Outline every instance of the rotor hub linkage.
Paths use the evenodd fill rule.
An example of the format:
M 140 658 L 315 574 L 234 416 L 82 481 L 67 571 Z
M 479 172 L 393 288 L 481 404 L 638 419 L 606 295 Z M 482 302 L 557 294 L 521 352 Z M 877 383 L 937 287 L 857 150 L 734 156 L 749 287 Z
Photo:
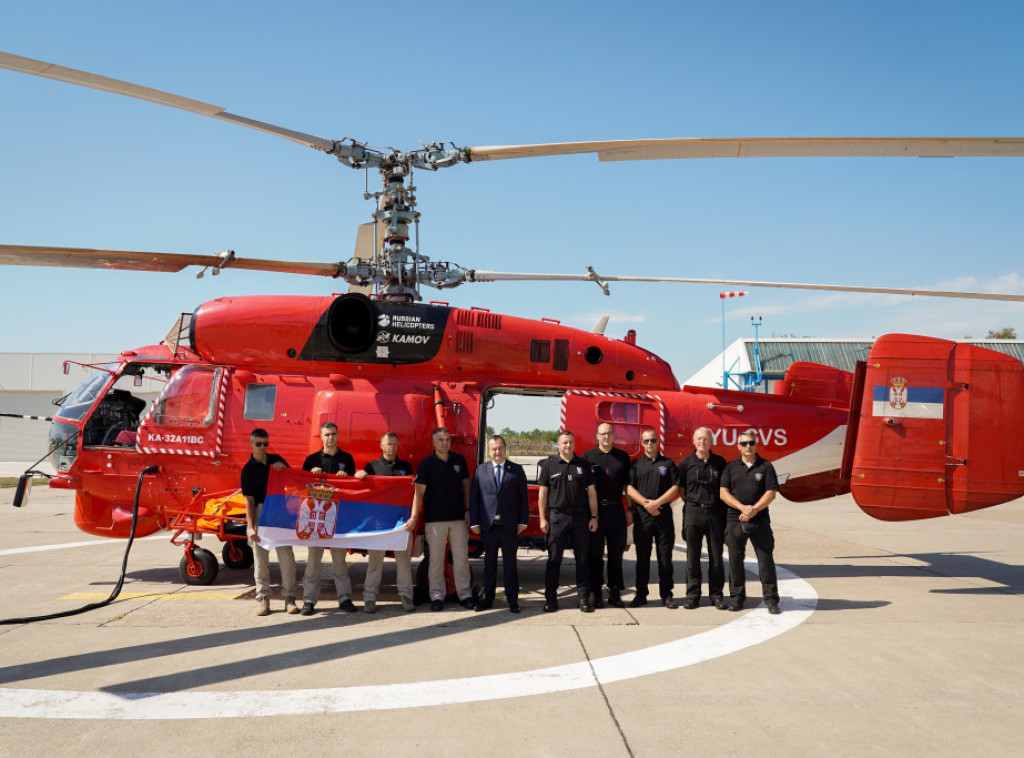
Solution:
M 346 267 L 344 278 L 351 283 L 361 284 L 374 283 L 378 297 L 385 300 L 420 301 L 419 285 L 423 284 L 440 288 L 456 286 L 466 280 L 465 270 L 450 263 L 433 262 L 410 247 L 410 227 L 419 223 L 420 214 L 416 209 L 415 187 L 412 183 L 412 169 L 435 170 L 471 160 L 468 150 L 434 143 L 412 153 L 390 150 L 386 152 L 375 150 L 353 140 L 336 143 L 332 152 L 340 162 L 355 168 L 376 168 L 380 173 L 383 190 L 364 193 L 364 199 L 376 201 L 376 207 L 372 215 L 382 238 L 375 240 L 373 264 L 355 261 Z

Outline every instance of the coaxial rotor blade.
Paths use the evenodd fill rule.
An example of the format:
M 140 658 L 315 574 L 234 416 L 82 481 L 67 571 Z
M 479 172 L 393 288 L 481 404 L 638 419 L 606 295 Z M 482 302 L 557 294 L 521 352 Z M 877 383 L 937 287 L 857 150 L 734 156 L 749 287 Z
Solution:
M 597 275 L 592 273 L 575 274 L 509 273 L 477 270 L 467 272 L 467 280 L 478 282 L 507 281 L 579 281 L 610 282 L 643 282 L 742 286 L 861 293 L 972 299 L 1017 302 L 1024 302 L 1024 295 L 897 288 L 755 281 L 744 280 L 634 276 Z
M 0 245 L 0 265 L 18 265 L 163 272 L 175 273 L 191 265 L 216 269 L 231 268 L 272 272 L 317 275 L 332 277 L 344 276 L 346 264 L 236 258 L 233 252 L 210 255 L 192 255 L 188 254 L 51 247 Z
M 123 81 L 0 51 L 0 67 L 19 72 L 95 89 L 147 101 L 233 123 L 290 140 L 327 153 L 334 151 L 336 145 L 334 141 L 254 120 L 230 113 L 218 106 Z
M 781 137 L 777 138 L 710 138 L 651 139 L 560 143 L 502 146 L 467 147 L 471 161 L 476 161 L 596 153 L 600 161 L 652 160 L 661 159 L 769 157 L 957 157 L 1024 156 L 1024 137 L 979 137 L 975 138 L 907 137 L 848 138 L 842 137 Z

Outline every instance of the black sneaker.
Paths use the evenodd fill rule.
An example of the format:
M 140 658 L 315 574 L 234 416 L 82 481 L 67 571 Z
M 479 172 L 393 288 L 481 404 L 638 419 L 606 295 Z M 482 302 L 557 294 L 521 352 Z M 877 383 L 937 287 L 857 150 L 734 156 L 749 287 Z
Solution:
M 347 613 L 356 613 L 357 609 L 350 599 L 347 598 L 339 601 L 339 609 Z
M 443 610 L 444 605 L 443 600 L 437 599 L 431 601 L 431 611 L 437 612 Z
M 307 601 L 308 602 L 304 602 L 300 612 L 301 615 L 308 616 L 315 614 L 315 604 Z

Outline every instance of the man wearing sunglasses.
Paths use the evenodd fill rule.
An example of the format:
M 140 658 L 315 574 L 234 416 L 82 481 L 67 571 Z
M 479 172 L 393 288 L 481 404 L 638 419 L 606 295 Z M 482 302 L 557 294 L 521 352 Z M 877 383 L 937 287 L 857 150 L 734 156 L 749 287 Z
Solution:
M 776 496 L 779 486 L 774 466 L 757 454 L 757 436 L 755 431 L 749 430 L 738 435 L 738 448 L 741 456 L 727 464 L 721 478 L 720 498 L 728 507 L 725 541 L 729 548 L 730 578 L 730 611 L 742 611 L 746 599 L 744 561 L 747 539 L 752 543 L 757 558 L 763 597 L 770 614 L 780 614 L 776 569 L 773 557 L 774 541 L 768 508 Z
M 656 545 L 660 593 L 663 606 L 672 609 L 679 607 L 673 598 L 674 584 L 672 554 L 674 539 L 674 520 L 671 504 L 679 495 L 678 469 L 670 459 L 660 453 L 657 433 L 652 429 L 644 429 L 640 435 L 644 453 L 631 464 L 627 493 L 634 502 L 634 540 L 636 547 L 636 593 L 629 607 L 640 607 L 647 604 L 652 542 Z
M 267 452 L 270 437 L 265 429 L 257 428 L 250 434 L 251 457 L 241 470 L 240 485 L 246 504 L 247 535 L 254 558 L 254 575 L 256 587 L 257 616 L 269 615 L 270 582 L 269 549 L 259 546 L 260 538 L 258 532 L 259 515 L 266 497 L 270 467 L 278 471 L 289 465 L 280 455 Z M 296 588 L 296 564 L 292 546 L 278 546 L 276 552 L 281 572 L 282 586 L 286 612 L 292 614 L 300 612 L 295 602 Z

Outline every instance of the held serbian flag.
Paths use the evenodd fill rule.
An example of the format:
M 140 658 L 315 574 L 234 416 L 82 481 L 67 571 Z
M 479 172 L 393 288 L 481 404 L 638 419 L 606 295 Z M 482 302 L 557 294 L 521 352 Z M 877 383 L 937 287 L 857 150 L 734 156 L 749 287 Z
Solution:
M 412 477 L 368 477 L 362 480 L 351 477 L 326 476 L 287 468 L 275 472 L 272 467 L 269 473 L 267 494 L 260 517 L 258 531 L 261 546 L 269 548 L 285 545 L 300 545 L 336 548 L 356 548 L 370 550 L 405 550 L 409 543 L 409 534 L 404 527 L 410 515 L 413 492 Z

